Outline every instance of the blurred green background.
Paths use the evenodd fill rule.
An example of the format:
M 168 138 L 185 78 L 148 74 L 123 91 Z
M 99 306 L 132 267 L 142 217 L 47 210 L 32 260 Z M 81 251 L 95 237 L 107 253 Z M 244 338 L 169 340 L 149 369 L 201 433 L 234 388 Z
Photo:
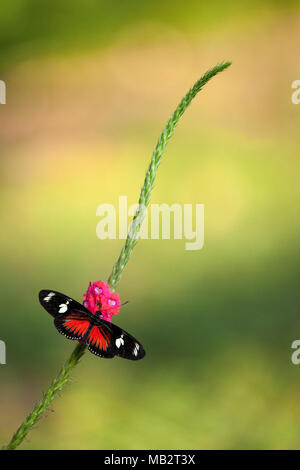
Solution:
M 209 83 L 186 112 L 168 146 L 157 179 L 151 203 L 205 203 L 205 245 L 201 251 L 185 251 L 184 240 L 143 240 L 138 243 L 117 289 L 123 301 L 130 300 L 114 321 L 136 336 L 146 347 L 147 357 L 138 363 L 117 359 L 106 361 L 87 353 L 74 372 L 73 379 L 21 446 L 25 449 L 268 449 L 299 448 L 300 422 L 300 368 L 291 363 L 291 341 L 300 338 L 299 147 L 300 106 L 291 104 L 292 81 L 299 78 L 300 8 L 290 1 L 201 2 L 197 1 L 137 1 L 13 0 L 0 6 L 0 78 L 7 84 L 7 105 L 0 105 L 1 175 L 1 305 L 0 338 L 7 344 L 7 364 L 0 366 L 0 438 L 3 445 L 39 399 L 75 346 L 57 333 L 48 314 L 39 306 L 37 295 L 40 288 L 56 289 L 80 300 L 90 281 L 107 278 L 124 241 L 96 239 L 96 207 L 103 202 L 117 204 L 119 195 L 128 195 L 128 204 L 136 203 L 148 162 L 160 132 L 180 98 L 204 71 L 222 60 L 232 60 L 234 65 Z

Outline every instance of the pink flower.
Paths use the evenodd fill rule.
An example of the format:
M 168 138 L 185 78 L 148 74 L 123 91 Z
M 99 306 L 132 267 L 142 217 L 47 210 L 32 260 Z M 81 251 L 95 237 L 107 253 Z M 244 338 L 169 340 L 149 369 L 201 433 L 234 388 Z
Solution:
M 106 282 L 101 281 L 97 281 L 93 283 L 90 282 L 87 292 L 83 296 L 84 301 L 83 305 L 94 314 L 100 310 L 101 318 L 107 321 L 111 322 L 111 316 L 119 313 L 120 307 L 121 306 L 120 299 L 118 294 L 110 291 L 109 286 Z

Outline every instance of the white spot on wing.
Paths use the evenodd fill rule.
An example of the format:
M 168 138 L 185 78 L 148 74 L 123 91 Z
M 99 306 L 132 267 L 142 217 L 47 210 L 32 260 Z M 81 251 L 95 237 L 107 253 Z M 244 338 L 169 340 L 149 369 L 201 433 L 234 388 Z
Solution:
M 140 347 L 138 343 L 135 343 L 135 347 L 134 348 L 133 353 L 136 357 L 138 354 L 138 352 Z
M 67 304 L 60 304 L 59 307 L 60 307 L 59 309 L 59 313 L 65 313 L 68 309 Z
M 115 343 L 118 349 L 119 348 L 120 348 L 121 345 L 125 345 L 124 344 L 123 334 L 122 333 L 121 337 L 116 339 Z
M 43 299 L 46 303 L 47 302 L 54 296 L 55 296 L 55 293 L 51 292 Z

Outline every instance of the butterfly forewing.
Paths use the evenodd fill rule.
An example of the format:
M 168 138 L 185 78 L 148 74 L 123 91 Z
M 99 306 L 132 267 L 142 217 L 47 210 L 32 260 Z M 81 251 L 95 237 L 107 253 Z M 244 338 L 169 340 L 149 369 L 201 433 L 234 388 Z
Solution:
M 71 298 L 63 294 L 53 290 L 41 290 L 39 294 L 39 299 L 42 306 L 46 309 L 48 313 L 55 317 L 60 314 L 66 315 L 72 312 L 79 312 L 84 313 L 88 316 L 92 315 L 90 311 L 86 309 L 83 305 Z

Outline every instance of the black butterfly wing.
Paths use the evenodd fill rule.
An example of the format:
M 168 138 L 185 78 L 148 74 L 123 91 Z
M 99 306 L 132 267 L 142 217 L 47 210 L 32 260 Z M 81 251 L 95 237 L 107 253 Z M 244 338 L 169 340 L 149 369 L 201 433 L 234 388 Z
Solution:
M 131 360 L 137 360 L 142 359 L 145 355 L 145 351 L 142 345 L 132 336 L 124 330 L 120 328 L 116 325 L 101 319 L 98 319 L 89 334 L 87 339 L 88 349 L 94 354 L 103 357 L 110 357 L 117 356 Z
M 50 314 L 54 317 L 58 315 L 65 315 L 71 312 L 79 312 L 85 314 L 89 317 L 93 314 L 81 304 L 70 297 L 66 296 L 66 295 L 53 290 L 41 290 L 39 293 L 39 300 L 41 304 L 46 310 Z
M 50 290 L 41 290 L 39 294 L 39 299 L 41 304 L 54 318 L 54 324 L 58 331 L 69 339 L 76 340 L 80 340 L 87 334 L 90 324 L 91 313 L 82 305 L 80 303 L 65 295 L 56 291 Z

